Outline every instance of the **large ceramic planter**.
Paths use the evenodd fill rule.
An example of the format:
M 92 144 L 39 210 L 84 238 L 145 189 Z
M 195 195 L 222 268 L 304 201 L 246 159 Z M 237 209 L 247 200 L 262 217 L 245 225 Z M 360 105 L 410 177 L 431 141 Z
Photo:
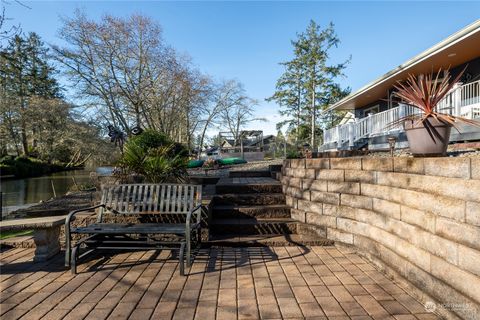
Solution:
M 410 151 L 414 156 L 438 156 L 445 155 L 448 145 L 450 136 L 451 126 L 447 123 L 445 123 L 433 118 L 429 118 L 422 123 L 414 125 L 414 122 L 410 121 L 405 122 L 404 126 L 407 138 L 409 143 Z

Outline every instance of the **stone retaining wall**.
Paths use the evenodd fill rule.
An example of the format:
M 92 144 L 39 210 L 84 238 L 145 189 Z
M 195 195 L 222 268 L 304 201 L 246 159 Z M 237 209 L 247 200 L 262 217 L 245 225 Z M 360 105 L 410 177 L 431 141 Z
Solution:
M 435 302 L 439 313 L 448 318 L 480 319 L 480 158 L 363 158 L 299 159 L 285 161 L 280 178 L 288 204 L 292 209 L 292 217 L 315 226 L 318 233 L 339 243 L 352 245 L 387 273 L 410 286 L 420 300 Z

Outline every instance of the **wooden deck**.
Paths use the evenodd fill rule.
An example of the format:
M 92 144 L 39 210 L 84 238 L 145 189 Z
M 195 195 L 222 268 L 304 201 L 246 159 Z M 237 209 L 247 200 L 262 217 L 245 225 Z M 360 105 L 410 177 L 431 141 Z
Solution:
M 63 258 L 61 254 L 46 262 L 32 263 L 33 249 L 10 249 L 0 253 L 1 271 L 0 317 L 5 320 L 16 319 L 172 319 L 306 319 L 394 319 L 398 320 L 423 319 L 438 319 L 435 315 L 426 311 L 424 307 L 399 286 L 390 280 L 359 256 L 346 250 L 333 247 L 278 247 L 274 248 L 218 248 L 202 249 L 191 269 L 188 277 L 178 276 L 178 261 L 167 251 L 158 252 L 150 251 L 122 253 L 109 257 L 97 257 L 79 266 L 79 274 L 73 276 L 63 265 Z

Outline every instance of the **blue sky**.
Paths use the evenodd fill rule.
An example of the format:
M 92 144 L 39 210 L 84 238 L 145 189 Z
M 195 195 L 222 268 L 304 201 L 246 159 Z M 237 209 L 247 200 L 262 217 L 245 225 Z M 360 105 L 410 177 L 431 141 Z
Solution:
M 295 38 L 296 33 L 304 30 L 311 19 L 324 26 L 332 21 L 342 44 L 331 52 L 332 62 L 342 61 L 352 56 L 351 62 L 345 72 L 347 77 L 340 80 L 342 85 L 357 89 L 471 23 L 480 17 L 480 2 L 433 2 L 352 1 L 285 2 L 223 1 L 210 2 L 110 1 L 46 1 L 23 1 L 30 9 L 11 2 L 6 8 L 7 14 L 16 23 L 20 23 L 24 32 L 35 31 L 48 43 L 60 43 L 56 36 L 60 23 L 59 16 L 71 16 L 75 8 L 83 8 L 90 17 L 99 18 L 104 12 L 124 17 L 132 13 L 142 13 L 150 16 L 162 24 L 165 40 L 181 52 L 188 53 L 200 70 L 218 79 L 237 79 L 245 84 L 248 94 L 261 102 L 256 111 L 257 117 L 266 117 L 270 122 L 250 124 L 252 129 L 263 128 L 266 133 L 276 133 L 275 124 L 281 120 L 278 114 L 278 106 L 274 103 L 268 103 L 263 100 L 273 94 L 276 80 L 282 74 L 282 67 L 277 63 L 290 59 L 292 50 L 290 41 Z

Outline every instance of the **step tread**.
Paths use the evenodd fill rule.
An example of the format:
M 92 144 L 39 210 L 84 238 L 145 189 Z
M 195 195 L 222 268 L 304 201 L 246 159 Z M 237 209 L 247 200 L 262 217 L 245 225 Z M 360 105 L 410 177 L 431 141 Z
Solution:
M 249 225 L 275 223 L 298 223 L 298 221 L 294 219 L 288 218 L 269 218 L 247 219 L 241 219 L 233 218 L 231 219 L 214 219 L 211 221 L 211 225 L 232 225 L 238 224 Z
M 256 235 L 242 235 L 229 234 L 225 235 L 212 235 L 210 240 L 206 242 L 206 245 L 231 246 L 280 246 L 291 245 L 295 246 L 300 245 L 333 245 L 334 242 L 325 238 L 319 237 L 294 234 L 280 235 L 276 234 Z
M 239 209 L 264 209 L 262 208 L 269 209 L 279 209 L 290 208 L 288 205 L 284 204 L 270 204 L 260 205 L 256 204 L 250 205 L 232 205 L 218 204 L 220 205 L 215 205 L 213 206 L 213 210 L 232 210 Z

